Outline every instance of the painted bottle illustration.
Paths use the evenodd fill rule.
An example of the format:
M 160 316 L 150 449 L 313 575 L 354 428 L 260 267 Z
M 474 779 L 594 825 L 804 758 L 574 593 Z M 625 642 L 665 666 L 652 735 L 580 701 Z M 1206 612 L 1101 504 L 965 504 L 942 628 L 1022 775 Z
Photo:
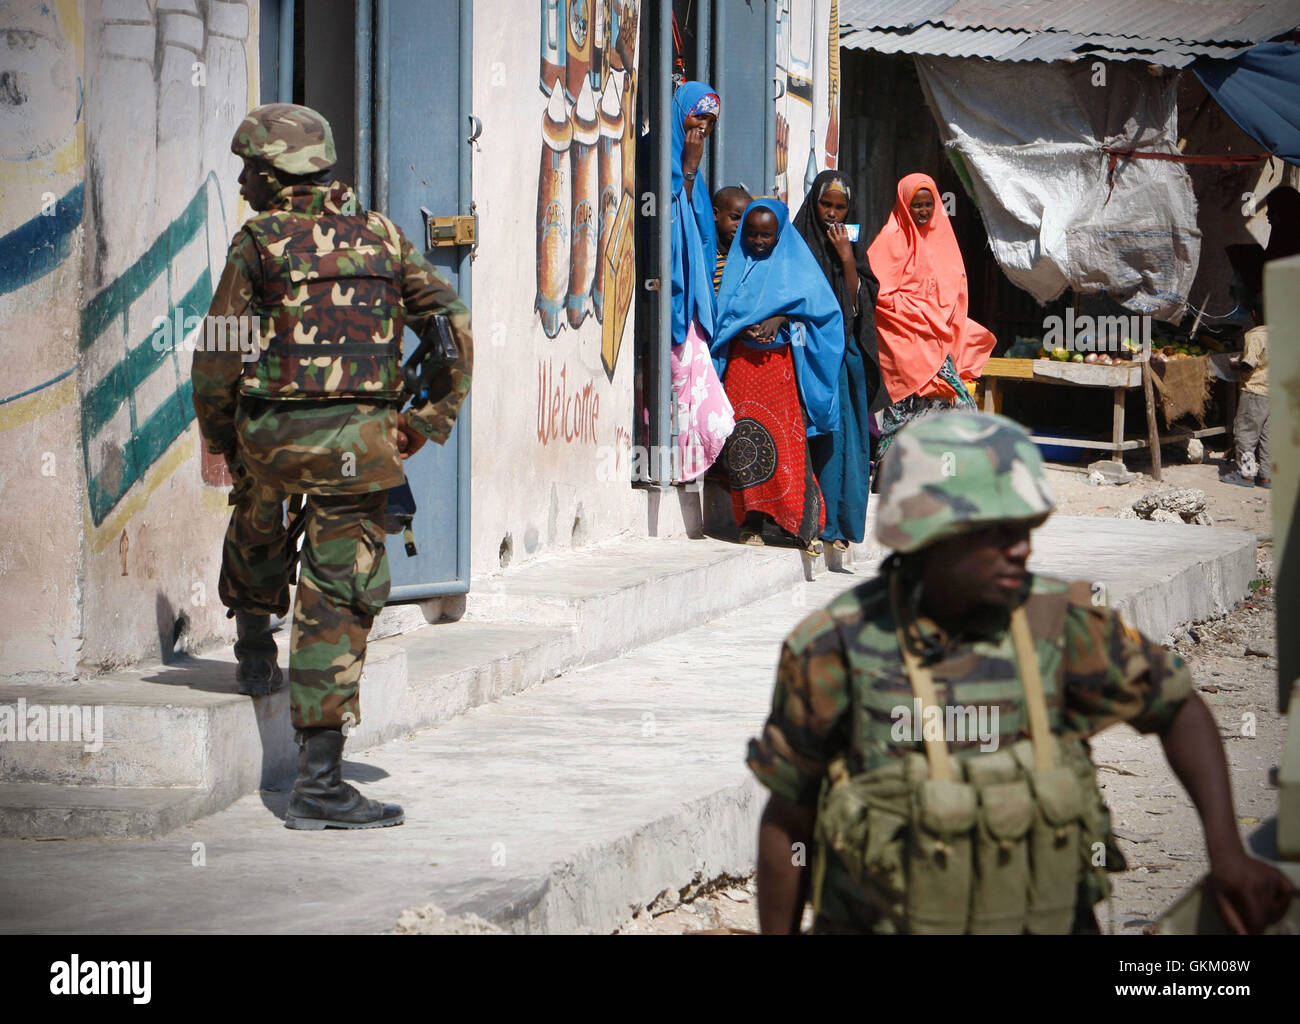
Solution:
M 606 285 L 606 257 L 610 236 L 618 210 L 623 188 L 622 138 L 624 130 L 621 90 L 612 75 L 602 95 L 600 106 L 600 138 L 598 150 L 599 180 L 599 230 L 595 277 L 592 293 L 592 302 L 597 319 L 603 322 Z
M 592 66 L 592 17 L 594 0 L 569 0 L 567 11 L 567 25 L 566 40 L 567 52 L 566 93 L 570 103 L 577 102 Z
M 811 189 L 812 185 L 818 174 L 815 130 L 810 130 L 809 155 L 803 185 L 805 196 Z
M 834 169 L 838 166 L 840 71 L 838 4 L 838 0 L 831 0 L 831 6 L 828 39 L 828 99 L 829 117 L 825 140 L 825 166 L 827 170 Z
M 598 243 L 600 186 L 597 146 L 600 138 L 600 123 L 594 93 L 586 79 L 572 113 L 572 144 L 570 149 L 572 197 L 572 221 L 570 271 L 567 305 L 568 322 L 573 329 L 579 327 L 591 308 L 591 295 Z
M 608 28 L 606 43 L 607 62 L 610 68 L 617 70 L 624 70 L 624 65 L 618 47 L 620 12 L 621 5 L 620 0 L 610 0 Z
M 540 86 L 543 93 L 550 95 L 552 84 L 557 80 L 565 82 L 567 49 L 565 39 L 567 21 L 566 0 L 541 0 L 541 57 Z
M 538 244 L 536 305 L 547 337 L 554 338 L 560 331 L 565 301 L 570 254 L 569 233 L 571 214 L 571 196 L 569 176 L 569 154 L 573 132 L 566 107 L 562 82 L 557 79 L 552 85 L 542 128 L 543 142 L 538 183 Z
M 593 89 L 599 94 L 608 80 L 610 67 L 610 47 L 611 43 L 610 10 L 611 0 L 594 0 L 595 4 L 592 29 L 593 35 L 592 61 L 590 75 Z

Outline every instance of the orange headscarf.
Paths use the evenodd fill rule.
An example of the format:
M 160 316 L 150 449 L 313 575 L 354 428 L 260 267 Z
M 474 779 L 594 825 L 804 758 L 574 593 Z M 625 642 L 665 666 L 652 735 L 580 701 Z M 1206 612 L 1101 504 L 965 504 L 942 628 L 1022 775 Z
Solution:
M 881 285 L 875 312 L 883 384 L 893 402 L 911 395 L 957 397 L 952 388 L 936 375 L 948 354 L 963 380 L 979 376 L 997 339 L 990 331 L 967 317 L 968 302 L 967 279 L 962 256 L 936 184 L 930 176 L 913 172 L 898 183 L 896 203 L 887 223 L 868 249 L 868 260 Z M 922 187 L 930 191 L 935 201 L 933 216 L 923 228 L 916 225 L 910 211 L 911 200 Z

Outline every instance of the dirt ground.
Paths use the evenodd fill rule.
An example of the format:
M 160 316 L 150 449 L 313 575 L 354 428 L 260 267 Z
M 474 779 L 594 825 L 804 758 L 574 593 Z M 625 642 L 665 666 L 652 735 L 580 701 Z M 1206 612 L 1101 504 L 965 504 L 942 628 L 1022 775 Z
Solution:
M 1198 487 L 1207 493 L 1207 509 L 1216 525 L 1250 531 L 1258 537 L 1257 576 L 1250 596 L 1224 618 L 1179 630 L 1172 647 L 1190 665 L 1196 688 L 1217 720 L 1229 762 L 1238 826 L 1244 841 L 1277 811 L 1277 791 L 1270 783 L 1270 771 L 1280 762 L 1284 736 L 1283 720 L 1277 711 L 1275 612 L 1271 584 L 1271 492 L 1226 484 L 1217 479 L 1220 453 L 1206 452 L 1206 463 L 1166 465 L 1159 485 L 1144 473 L 1126 485 L 1089 485 L 1084 474 L 1061 470 L 1049 471 L 1062 514 L 1112 516 L 1146 493 L 1169 487 Z M 1114 895 L 1096 909 L 1102 930 L 1123 934 L 1141 933 L 1208 869 L 1198 815 L 1165 760 L 1159 741 L 1118 725 L 1095 737 L 1092 744 L 1100 787 L 1112 812 L 1113 826 L 1130 870 L 1112 876 Z M 666 892 L 622 929 L 619 934 L 685 934 L 733 929 L 757 931 L 757 895 L 753 877 L 688 884 L 681 892 Z
M 1170 488 L 1192 487 L 1205 491 L 1207 502 L 1206 509 L 1216 525 L 1255 533 L 1259 540 L 1260 556 L 1270 561 L 1272 532 L 1270 490 L 1229 484 L 1218 479 L 1226 454 L 1223 450 L 1206 448 L 1204 463 L 1166 462 L 1162 468 L 1162 480 L 1158 484 L 1150 475 L 1150 464 L 1144 459 L 1137 462 L 1130 452 L 1127 469 L 1136 476 L 1132 482 L 1120 485 L 1090 485 L 1083 467 L 1078 471 L 1049 466 L 1048 475 L 1058 501 L 1057 511 L 1062 514 L 1112 517 L 1145 494 Z M 1174 453 L 1167 450 L 1167 457 Z

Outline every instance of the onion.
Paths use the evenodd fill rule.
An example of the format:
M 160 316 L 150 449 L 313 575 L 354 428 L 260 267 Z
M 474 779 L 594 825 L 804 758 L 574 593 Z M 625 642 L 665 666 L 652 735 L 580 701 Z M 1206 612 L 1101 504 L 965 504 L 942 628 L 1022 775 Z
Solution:
M 1099 362 L 1099 355 L 1096 353 L 1087 353 L 1084 358 L 1084 363 L 1093 364 Z

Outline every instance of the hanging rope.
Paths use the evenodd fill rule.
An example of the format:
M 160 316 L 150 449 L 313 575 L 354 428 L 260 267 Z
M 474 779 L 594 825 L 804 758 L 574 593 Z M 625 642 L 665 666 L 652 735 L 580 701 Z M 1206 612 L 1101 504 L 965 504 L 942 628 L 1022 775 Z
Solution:
M 1131 159 L 1149 159 L 1190 164 L 1204 164 L 1222 166 L 1249 165 L 1269 160 L 1269 154 L 1197 154 L 1165 153 L 1149 151 L 1125 150 L 1112 147 L 1101 147 L 1102 152 L 1109 155 L 1107 172 L 1108 190 L 1107 203 L 1113 192 L 1115 171 L 1120 158 Z

